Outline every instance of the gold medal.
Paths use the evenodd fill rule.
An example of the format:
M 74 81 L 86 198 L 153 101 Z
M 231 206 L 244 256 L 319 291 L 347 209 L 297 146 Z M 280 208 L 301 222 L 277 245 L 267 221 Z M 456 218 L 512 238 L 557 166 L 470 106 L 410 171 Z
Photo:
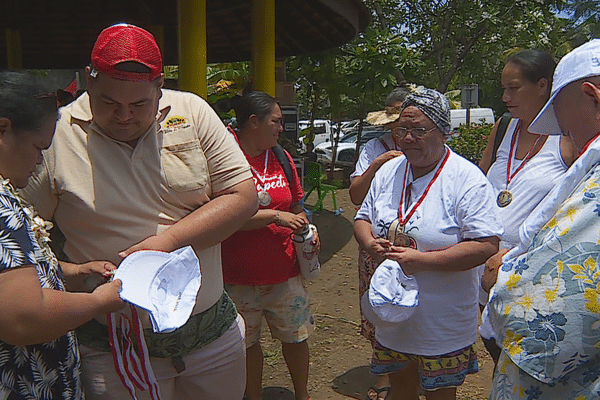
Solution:
M 260 206 L 265 207 L 269 206 L 271 203 L 271 197 L 268 192 L 262 190 L 258 192 L 258 201 Z
M 409 235 L 403 232 L 401 232 L 396 235 L 394 244 L 395 246 L 411 248 L 416 249 L 416 241 Z
M 500 192 L 497 198 L 497 205 L 502 208 L 506 207 L 511 204 L 513 197 L 512 193 L 508 189 L 511 180 L 522 170 L 529 160 L 533 157 L 532 153 L 536 145 L 543 135 L 538 134 L 537 137 L 532 146 L 528 151 L 518 168 L 511 174 L 513 157 L 516 152 L 517 144 L 521 129 L 521 123 L 519 120 L 517 127 L 513 133 L 511 140 L 511 145 L 507 165 L 506 189 Z
M 497 198 L 497 205 L 502 208 L 507 207 L 512 201 L 513 197 L 511 192 L 507 190 L 502 190 L 499 194 Z
M 400 224 L 398 219 L 395 219 L 390 225 L 388 232 L 388 239 L 394 246 L 405 247 L 416 249 L 416 242 L 414 238 L 404 232 L 404 226 Z

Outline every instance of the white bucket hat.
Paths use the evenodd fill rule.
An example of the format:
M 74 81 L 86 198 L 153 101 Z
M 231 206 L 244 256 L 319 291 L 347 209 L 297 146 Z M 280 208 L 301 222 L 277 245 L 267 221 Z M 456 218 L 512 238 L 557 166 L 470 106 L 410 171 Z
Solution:
M 553 106 L 553 102 L 561 89 L 572 82 L 592 76 L 600 75 L 600 39 L 594 39 L 578 47 L 563 57 L 558 64 L 554 72 L 552 89 L 550 98 L 529 127 L 529 131 L 533 133 L 549 135 L 561 135 L 562 131 L 558 123 Z
M 377 268 L 371 279 L 368 294 L 369 303 L 373 311 L 382 321 L 394 323 L 407 320 L 414 312 L 419 303 L 418 294 L 419 291 L 416 279 L 405 275 L 399 263 L 388 259 L 383 261 Z M 376 322 L 371 321 L 376 325 Z
M 114 279 L 119 279 L 123 282 L 120 295 L 122 299 L 148 311 L 154 332 L 159 333 L 171 332 L 185 324 L 189 318 L 196 302 L 196 297 L 201 284 L 201 277 L 199 261 L 191 247 L 187 246 L 170 253 L 146 250 L 133 253 L 127 257 L 121 262 L 114 275 Z

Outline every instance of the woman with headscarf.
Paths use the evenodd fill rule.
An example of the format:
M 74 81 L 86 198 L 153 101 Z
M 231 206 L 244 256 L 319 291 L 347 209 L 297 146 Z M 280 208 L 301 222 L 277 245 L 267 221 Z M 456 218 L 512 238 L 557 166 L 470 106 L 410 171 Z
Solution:
M 418 386 L 424 390 L 428 399 L 456 397 L 456 386 L 463 384 L 466 374 L 478 372 L 475 344 L 477 334 L 479 277 L 476 267 L 497 251 L 502 228 L 493 205 L 493 190 L 485 176 L 476 166 L 453 152 L 444 144 L 450 129 L 449 103 L 443 94 L 431 89 L 422 89 L 409 95 L 402 105 L 400 119 L 393 133 L 405 157 L 398 157 L 384 164 L 376 174 L 368 193 L 355 219 L 354 232 L 359 243 L 378 262 L 385 261 L 386 267 L 401 269 L 402 274 L 412 278 L 418 284 L 418 303 L 404 321 L 390 314 L 386 321 L 401 321 L 381 323 L 375 321 L 377 341 L 370 370 L 375 374 L 390 373 L 392 399 L 418 399 Z M 374 305 L 373 293 L 383 293 L 385 288 L 378 288 L 374 276 L 368 293 L 370 305 Z M 398 296 L 386 299 L 393 307 L 402 302 Z M 397 286 L 398 294 L 405 288 Z

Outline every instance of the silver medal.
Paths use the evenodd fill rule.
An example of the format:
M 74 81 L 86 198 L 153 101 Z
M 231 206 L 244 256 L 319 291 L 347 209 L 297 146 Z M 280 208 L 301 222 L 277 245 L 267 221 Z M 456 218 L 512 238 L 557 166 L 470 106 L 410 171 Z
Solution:
M 270 205 L 271 203 L 271 197 L 269 193 L 263 190 L 262 190 L 258 192 L 258 197 L 259 205 L 263 207 L 266 207 Z

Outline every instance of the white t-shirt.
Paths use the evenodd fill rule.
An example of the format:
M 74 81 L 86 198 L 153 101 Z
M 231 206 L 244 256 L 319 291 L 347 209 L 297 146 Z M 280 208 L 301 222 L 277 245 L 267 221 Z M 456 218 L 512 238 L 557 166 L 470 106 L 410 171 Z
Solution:
M 392 134 L 389 132 L 380 137 L 369 140 L 360 154 L 354 171 L 350 176 L 351 181 L 354 177 L 360 176 L 366 171 L 374 160 L 380 155 L 385 153 L 389 150 L 401 150 L 394 141 Z M 382 140 L 387 145 L 387 149 L 382 143 Z
M 509 182 L 508 189 L 513 197 L 512 202 L 507 206 L 503 208 L 496 206 L 504 225 L 505 231 L 501 239 L 500 248 L 510 249 L 520 244 L 519 229 L 524 221 L 543 199 L 562 178 L 568 169 L 561 155 L 560 135 L 549 135 L 544 145 L 536 155 L 530 159 L 516 175 Z M 487 174 L 488 178 L 493 185 L 496 196 L 506 188 L 508 160 L 510 155 L 512 138 L 520 119 L 513 118 L 510 122 L 504 137 L 498 149 L 496 161 L 492 164 Z M 487 339 L 496 337 L 487 317 L 487 310 L 483 311 L 482 324 L 479 330 L 480 335 Z M 519 167 L 524 160 L 517 160 L 513 154 L 511 165 L 511 176 Z M 486 304 L 489 295 L 482 288 L 480 292 L 480 304 Z M 481 266 L 482 274 L 485 266 Z
M 562 158 L 560 148 L 561 135 L 549 135 L 544 145 L 537 154 L 528 161 L 524 166 L 510 181 L 508 188 L 513 197 L 512 202 L 507 206 L 503 208 L 497 206 L 500 217 L 504 223 L 505 231 L 502 237 L 501 248 L 511 248 L 519 244 L 519 228 L 525 219 L 561 178 L 568 168 Z M 507 171 L 508 161 L 511 149 L 512 136 L 518 125 L 519 119 L 512 119 L 497 153 L 497 158 L 488 171 L 487 175 L 494 188 L 496 196 L 502 191 L 506 189 Z M 511 176 L 519 167 L 524 160 L 517 160 L 513 154 L 511 165 Z
M 404 353 L 423 355 L 442 355 L 468 346 L 476 342 L 478 310 L 479 276 L 477 268 L 456 272 L 418 272 L 414 275 L 419 286 L 419 305 L 413 315 L 407 320 L 390 327 L 376 328 L 376 339 L 385 347 Z M 431 187 L 428 194 L 407 223 L 404 230 L 416 240 L 418 251 L 442 250 L 468 239 L 502 235 L 503 230 L 495 208 L 495 199 L 491 185 L 478 167 L 448 149 L 450 153 L 448 160 L 437 179 Z M 406 157 L 398 157 L 384 164 L 377 172 L 366 197 L 355 218 L 371 221 L 373 236 L 386 238 L 390 223 L 397 218 L 407 163 Z M 411 184 L 411 203 L 416 202 L 433 178 L 437 168 L 414 181 L 410 170 L 407 177 L 407 184 Z

